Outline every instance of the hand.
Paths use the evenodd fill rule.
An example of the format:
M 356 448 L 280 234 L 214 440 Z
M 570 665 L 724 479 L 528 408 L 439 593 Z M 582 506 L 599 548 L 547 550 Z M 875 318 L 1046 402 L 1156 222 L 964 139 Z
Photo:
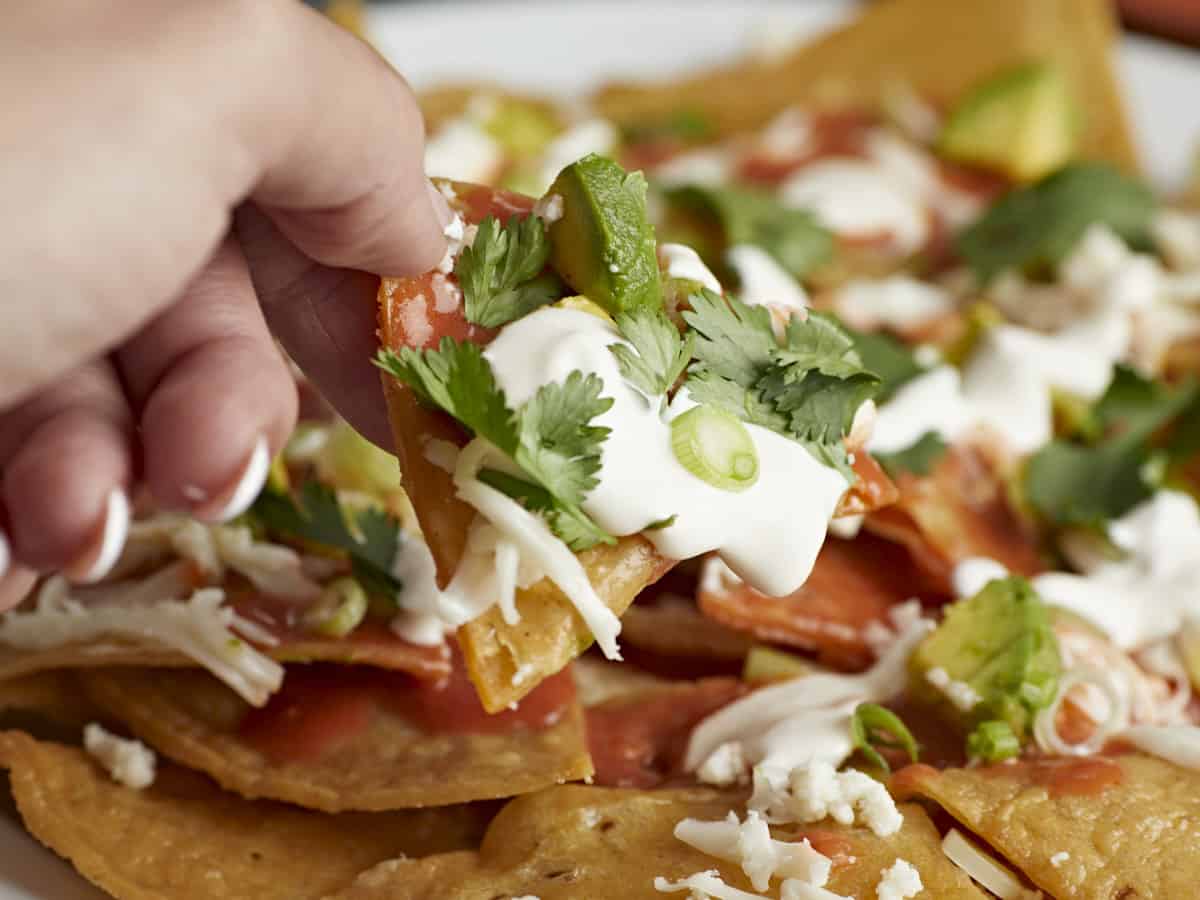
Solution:
M 375 369 L 375 278 L 362 272 L 408 274 L 432 268 L 444 253 L 445 205 L 421 173 L 423 122 L 407 85 L 365 45 L 293 0 L 42 0 L 9 5 L 0 32 L 0 80 L 6 96 L 0 127 L 0 565 L 0 600 L 29 580 L 28 570 L 62 569 L 81 582 L 102 578 L 118 556 L 128 527 L 130 491 L 142 481 L 160 504 L 216 521 L 238 514 L 251 502 L 295 421 L 296 387 L 271 335 L 279 339 L 336 407 L 367 435 L 386 442 L 387 426 Z

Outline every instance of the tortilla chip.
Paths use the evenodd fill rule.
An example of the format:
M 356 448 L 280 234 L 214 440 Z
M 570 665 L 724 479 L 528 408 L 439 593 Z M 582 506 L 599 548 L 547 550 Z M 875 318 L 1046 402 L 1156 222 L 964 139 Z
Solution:
M 252 707 L 223 684 L 204 672 L 191 670 L 99 669 L 80 676 L 88 695 L 113 718 L 123 723 L 138 737 L 176 761 L 208 774 L 225 788 L 249 798 L 270 798 L 328 812 L 351 810 L 375 811 L 451 804 L 506 797 L 589 776 L 593 771 L 587 751 L 581 709 L 573 702 L 556 724 L 542 731 L 518 730 L 503 734 L 430 734 L 418 725 L 365 697 L 363 726 L 311 751 L 280 757 L 246 735 L 243 724 Z M 364 695 L 344 693 L 304 693 L 312 703 L 343 707 Z M 355 691 L 363 680 L 389 676 L 364 670 L 340 674 L 348 691 Z M 337 690 L 337 670 L 324 669 L 305 673 Z M 275 699 L 287 702 L 288 687 L 301 673 L 291 668 L 282 693 Z M 387 681 L 373 687 L 389 690 Z
M 750 60 L 671 83 L 647 85 L 614 85 L 601 90 L 593 100 L 602 114 L 624 125 L 652 123 L 684 110 L 699 112 L 722 134 L 757 128 L 791 104 L 809 104 L 829 108 L 876 108 L 889 87 L 905 83 L 936 102 L 951 103 L 983 79 L 1007 67 L 1037 59 L 1049 59 L 1061 67 L 1082 109 L 1083 127 L 1080 144 L 1083 157 L 1107 160 L 1132 172 L 1138 165 L 1111 59 L 1116 28 L 1111 4 L 1105 0 L 884 0 L 864 9 L 856 20 L 774 61 Z
M 702 854 L 672 836 L 676 823 L 687 816 L 713 821 L 742 806 L 742 797 L 705 789 L 645 792 L 568 785 L 512 800 L 490 825 L 480 851 L 387 862 L 360 876 L 353 886 L 330 900 L 504 900 L 529 894 L 544 900 L 647 900 L 664 897 L 652 887 L 656 875 L 676 880 L 706 869 L 719 869 L 726 882 L 747 891 L 751 887 L 738 867 Z M 835 866 L 827 889 L 864 898 L 873 896 L 882 871 L 900 857 L 909 860 L 920 872 L 927 896 L 947 900 L 982 900 L 983 896 L 941 853 L 937 831 L 918 805 L 904 806 L 905 825 L 897 835 L 882 840 L 867 830 L 833 825 L 819 828 L 825 846 L 835 844 L 855 857 Z
M 407 672 L 430 681 L 444 676 L 450 672 L 450 657 L 440 649 L 406 643 L 385 628 L 364 627 L 346 638 L 328 638 L 319 636 L 290 638 L 273 647 L 259 648 L 264 655 L 283 663 L 333 662 Z M 64 669 L 89 669 L 120 666 L 167 668 L 195 668 L 199 664 L 192 658 L 153 642 L 139 642 L 118 638 L 104 638 L 93 641 L 71 643 L 43 650 L 25 650 L 0 644 L 0 683 L 31 674 Z
M 37 673 L 0 683 L 0 719 L 10 723 L 24 716 L 46 724 L 77 731 L 85 725 L 102 717 L 100 711 L 83 693 L 73 675 L 68 672 L 53 671 Z
M 701 611 L 713 620 L 771 642 L 814 651 L 820 663 L 839 669 L 864 669 L 876 657 L 866 637 L 871 623 L 887 624 L 889 610 L 914 596 L 938 597 L 942 586 L 916 568 L 904 547 L 867 533 L 850 540 L 829 538 L 822 547 L 810 577 L 799 590 L 785 597 L 767 597 L 745 584 L 701 584 L 698 595 Z
M 936 802 L 1052 896 L 1085 900 L 1136 900 L 1140 898 L 1195 897 L 1198 874 L 1197 836 L 1200 832 L 1200 774 L 1148 756 L 1128 755 L 1111 759 L 1055 760 L 1059 772 L 1029 763 L 938 771 L 921 767 L 907 783 L 913 791 Z M 1096 774 L 1118 776 L 1120 781 L 1089 794 L 1062 790 L 1064 776 L 1087 781 L 1083 767 L 1091 767 Z M 1056 866 L 1050 858 L 1070 854 Z
M 160 765 L 155 784 L 141 792 L 116 784 L 81 750 L 36 740 L 20 732 L 0 733 L 0 764 L 10 770 L 12 789 L 21 815 L 34 837 L 70 861 L 86 878 L 121 900 L 225 900 L 232 897 L 253 897 L 257 900 L 314 900 L 347 885 L 364 869 L 390 857 L 448 852 L 474 846 L 485 819 L 482 811 L 466 807 L 404 812 L 325 815 L 265 802 L 250 802 L 221 791 L 206 778 L 173 765 Z
M 998 561 L 1015 574 L 1033 575 L 1045 570 L 1035 536 L 1013 511 L 999 469 L 980 448 L 958 445 L 947 450 L 927 477 L 905 472 L 899 474 L 900 499 L 895 506 L 876 511 L 865 520 L 866 529 L 905 546 L 928 583 L 927 587 L 946 597 L 953 597 L 952 574 L 957 563 L 971 557 L 988 557 Z

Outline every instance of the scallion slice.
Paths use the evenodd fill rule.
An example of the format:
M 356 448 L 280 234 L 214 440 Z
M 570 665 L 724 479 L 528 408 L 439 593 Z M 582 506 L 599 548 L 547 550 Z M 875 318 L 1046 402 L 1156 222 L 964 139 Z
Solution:
M 325 636 L 338 638 L 344 637 L 354 631 L 364 619 L 368 608 L 368 597 L 359 583 L 354 578 L 344 577 L 337 579 L 326 585 L 321 596 L 305 615 L 304 622 L 312 631 Z
M 690 472 L 714 487 L 730 491 L 744 491 L 758 480 L 759 468 L 757 450 L 745 425 L 732 415 L 714 406 L 702 405 L 686 411 L 671 422 L 671 444 L 677 459 Z
M 1001 720 L 990 720 L 981 723 L 971 732 L 967 739 L 967 751 L 970 758 L 992 763 L 1017 756 L 1020 751 L 1020 740 L 1008 723 Z

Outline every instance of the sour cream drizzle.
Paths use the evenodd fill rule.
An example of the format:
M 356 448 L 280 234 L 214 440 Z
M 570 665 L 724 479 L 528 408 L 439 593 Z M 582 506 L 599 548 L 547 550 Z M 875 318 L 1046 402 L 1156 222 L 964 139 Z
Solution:
M 599 375 L 614 406 L 593 423 L 612 429 L 603 446 L 599 484 L 588 495 L 582 507 L 605 529 L 616 536 L 642 532 L 648 525 L 675 517 L 671 525 L 644 533 L 665 557 L 685 560 L 714 550 L 742 578 L 764 593 L 780 596 L 792 592 L 807 580 L 833 514 L 849 483 L 839 473 L 817 461 L 802 445 L 762 427 L 746 425 L 759 456 L 758 483 L 743 492 L 728 492 L 712 486 L 695 476 L 676 459 L 670 443 L 670 421 L 696 404 L 683 389 L 662 413 L 660 398 L 646 398 L 622 379 L 609 346 L 621 340 L 614 327 L 600 317 L 575 310 L 546 308 L 508 325 L 483 353 L 512 406 L 523 404 L 543 385 L 564 380 L 572 370 Z

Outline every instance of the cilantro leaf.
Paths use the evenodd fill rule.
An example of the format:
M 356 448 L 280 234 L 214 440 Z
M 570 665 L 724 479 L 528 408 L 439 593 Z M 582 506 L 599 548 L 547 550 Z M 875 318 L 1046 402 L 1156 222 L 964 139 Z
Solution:
M 874 452 L 873 455 L 893 479 L 903 472 L 910 472 L 916 475 L 925 476 L 930 474 L 949 447 L 937 432 L 930 431 L 925 433 L 914 443 L 905 449 L 889 453 Z
M 682 314 L 696 333 L 695 361 L 689 370 L 688 390 L 696 401 L 716 405 L 751 423 L 766 427 L 804 444 L 818 460 L 837 469 L 853 482 L 854 476 L 842 441 L 859 406 L 876 392 L 880 379 L 863 370 L 851 338 L 831 318 L 814 313 L 790 321 L 783 344 L 776 336 L 767 309 L 748 306 L 732 297 L 723 298 L 706 290 L 691 297 L 692 309 Z
M 406 347 L 396 351 L 385 348 L 380 350 L 375 361 L 376 365 L 413 389 L 422 400 L 449 413 L 476 434 L 485 438 L 507 455 L 514 456 L 521 440 L 517 421 L 479 346 L 445 337 L 436 349 L 415 349 Z
M 297 496 L 268 486 L 257 498 L 250 513 L 268 532 L 281 537 L 306 541 L 345 552 L 349 558 L 354 576 L 367 592 L 393 598 L 401 589 L 401 582 L 391 574 L 393 562 L 404 538 L 399 523 L 380 508 L 370 507 L 355 510 L 343 507 L 333 489 L 315 480 L 304 482 Z
M 616 320 L 618 328 L 632 347 L 621 344 L 612 344 L 609 348 L 617 360 L 621 375 L 641 392 L 649 397 L 666 394 L 679 378 L 690 360 L 693 352 L 694 336 L 689 332 L 685 339 L 664 312 L 637 307 L 633 312 L 620 314 Z
M 464 294 L 467 321 L 486 327 L 497 327 L 519 318 L 561 296 L 564 288 L 556 275 L 543 271 L 549 258 L 550 246 L 544 222 L 540 217 L 529 215 L 521 218 L 512 217 L 502 227 L 495 217 L 489 216 L 479 225 L 475 241 L 461 253 L 454 270 Z
M 603 381 L 594 374 L 584 375 L 577 370 L 570 373 L 564 382 L 545 384 L 520 411 L 520 446 L 514 458 L 520 467 L 531 475 L 560 503 L 567 507 L 576 508 L 596 485 L 601 461 L 600 445 L 608 436 L 610 429 L 589 424 L 593 418 L 607 411 L 612 405 L 612 398 L 602 397 Z
M 695 361 L 689 369 L 688 390 L 694 400 L 722 407 L 745 421 L 788 435 L 788 417 L 762 398 L 758 384 L 774 365 L 774 355 L 779 348 L 769 312 L 763 307 L 749 306 L 733 297 L 723 298 L 707 289 L 690 297 L 691 310 L 683 312 L 683 317 L 696 336 L 693 350 Z
M 875 399 L 881 403 L 891 398 L 900 387 L 927 371 L 917 361 L 911 350 L 899 340 L 884 332 L 856 332 L 843 325 L 851 335 L 863 367 L 880 378 L 880 387 Z
M 810 212 L 785 206 L 770 193 L 752 189 L 729 187 L 706 187 L 691 185 L 666 191 L 667 199 L 685 209 L 715 220 L 721 225 L 727 245 L 750 244 L 763 248 L 786 270 L 796 278 L 801 278 L 830 257 L 833 249 L 833 236 L 818 223 Z
M 444 338 L 437 349 L 380 350 L 375 364 L 410 387 L 426 402 L 445 411 L 512 460 L 549 499 L 534 498 L 528 491 L 506 490 L 500 482 L 492 485 L 543 514 L 556 533 L 578 550 L 583 546 L 582 534 L 611 543 L 614 539 L 589 520 L 579 505 L 594 486 L 601 461 L 600 447 L 610 430 L 589 423 L 609 408 L 613 400 L 599 396 L 604 383 L 596 376 L 573 371 L 564 382 L 545 385 L 517 412 L 511 409 L 478 345 Z
M 1076 163 L 1067 166 L 1029 186 L 1016 189 L 1001 197 L 981 218 L 959 234 L 956 247 L 980 280 L 985 282 L 1006 269 L 1014 268 L 1034 274 L 1052 267 L 1068 255 L 1090 225 L 1105 224 L 1134 247 L 1150 247 L 1149 225 L 1156 201 L 1147 187 L 1103 163 Z
M 1195 383 L 1174 387 L 1146 379 L 1127 367 L 1117 365 L 1110 385 L 1089 411 L 1083 441 L 1055 439 L 1029 458 L 1024 475 L 1024 488 L 1031 505 L 1048 521 L 1057 525 L 1097 526 L 1120 516 L 1152 494 L 1160 486 L 1168 456 L 1178 447 L 1179 435 L 1185 433 L 1193 416 L 1200 390 Z M 1175 433 L 1165 447 L 1160 446 L 1159 434 L 1173 428 Z
M 575 552 L 581 551 L 600 543 L 612 543 L 613 538 L 601 529 L 577 508 L 564 506 L 556 501 L 549 491 L 530 481 L 493 469 L 483 469 L 477 474 L 480 481 L 521 502 L 526 508 L 543 516 L 554 533 Z
M 1146 437 L 1166 425 L 1188 407 L 1198 396 L 1197 386 L 1193 383 L 1173 387 L 1162 382 L 1145 378 L 1130 367 L 1116 365 L 1111 383 L 1091 411 L 1090 417 L 1095 434 L 1131 433 Z

